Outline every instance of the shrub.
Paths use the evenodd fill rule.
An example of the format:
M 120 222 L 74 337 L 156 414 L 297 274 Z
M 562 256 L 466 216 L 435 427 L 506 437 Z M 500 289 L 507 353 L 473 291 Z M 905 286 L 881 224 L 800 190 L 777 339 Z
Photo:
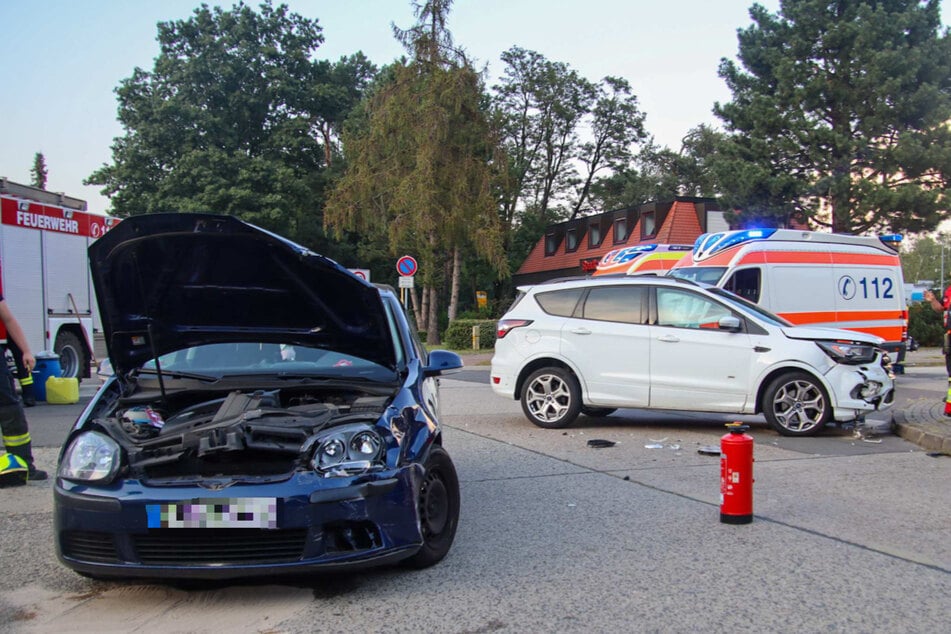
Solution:
M 943 324 L 943 313 L 936 312 L 926 301 L 909 304 L 909 335 L 915 339 L 920 346 L 943 346 L 943 337 L 945 330 Z
M 494 348 L 497 320 L 477 319 L 457 319 L 450 323 L 445 333 L 443 344 L 448 348 L 455 350 L 461 350 L 472 349 L 472 331 L 473 327 L 479 326 L 479 350 L 486 350 Z

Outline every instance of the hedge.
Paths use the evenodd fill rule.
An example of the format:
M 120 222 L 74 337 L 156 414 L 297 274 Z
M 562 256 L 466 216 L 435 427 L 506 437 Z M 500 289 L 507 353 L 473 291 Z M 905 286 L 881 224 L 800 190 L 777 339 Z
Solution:
M 479 327 L 479 350 L 489 350 L 494 348 L 497 320 L 475 319 L 459 319 L 450 323 L 445 333 L 442 346 L 454 350 L 465 350 L 472 349 L 472 333 L 473 327 Z

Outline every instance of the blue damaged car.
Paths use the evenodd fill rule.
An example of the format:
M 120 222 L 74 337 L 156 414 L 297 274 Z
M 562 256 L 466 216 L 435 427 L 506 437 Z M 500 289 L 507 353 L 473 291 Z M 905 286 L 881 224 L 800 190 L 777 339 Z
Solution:
M 438 415 L 438 376 L 461 369 L 461 357 L 448 351 L 425 352 L 392 290 L 368 284 L 331 260 L 234 217 L 199 214 L 155 214 L 124 219 L 90 247 L 89 256 L 113 375 L 102 385 L 69 434 L 60 455 L 54 492 L 55 548 L 62 564 L 92 578 L 214 579 L 328 571 L 398 562 L 418 569 L 438 563 L 449 551 L 456 531 L 460 502 L 457 473 L 443 445 Z

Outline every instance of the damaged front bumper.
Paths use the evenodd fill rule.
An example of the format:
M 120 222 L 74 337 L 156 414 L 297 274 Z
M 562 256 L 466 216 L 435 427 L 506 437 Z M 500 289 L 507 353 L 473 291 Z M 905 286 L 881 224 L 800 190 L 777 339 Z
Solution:
M 355 477 L 324 478 L 313 472 L 297 472 L 287 482 L 203 488 L 192 486 L 148 486 L 132 479 L 107 487 L 92 487 L 58 479 L 54 489 L 54 525 L 57 554 L 64 566 L 94 577 L 223 579 L 374 566 L 411 557 L 423 544 L 416 500 L 423 474 L 423 467 L 417 464 Z
M 834 393 L 848 396 L 833 404 L 833 418 L 837 421 L 851 421 L 873 412 L 887 410 L 895 403 L 895 388 L 894 379 L 888 368 L 880 364 L 872 364 L 857 366 L 837 364 L 825 377 L 832 384 Z

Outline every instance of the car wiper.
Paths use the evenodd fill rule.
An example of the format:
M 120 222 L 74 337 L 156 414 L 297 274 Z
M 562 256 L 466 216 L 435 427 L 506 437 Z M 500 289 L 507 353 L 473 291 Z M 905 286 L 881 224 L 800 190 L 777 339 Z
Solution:
M 376 378 L 366 376 L 354 375 L 317 375 L 301 373 L 275 373 L 275 377 L 282 380 L 288 380 L 311 381 L 321 383 L 370 383 L 377 384 L 386 382 Z
M 330 382 L 339 380 L 339 377 L 329 377 L 321 375 L 308 374 L 304 373 L 276 372 L 273 377 L 282 380 L 295 380 L 321 382 Z
M 159 375 L 166 377 L 192 379 L 204 381 L 217 381 L 223 378 L 219 375 L 211 375 L 189 372 L 185 372 L 176 370 L 162 369 L 160 374 L 156 369 L 148 368 L 139 368 L 136 374 L 146 374 Z

